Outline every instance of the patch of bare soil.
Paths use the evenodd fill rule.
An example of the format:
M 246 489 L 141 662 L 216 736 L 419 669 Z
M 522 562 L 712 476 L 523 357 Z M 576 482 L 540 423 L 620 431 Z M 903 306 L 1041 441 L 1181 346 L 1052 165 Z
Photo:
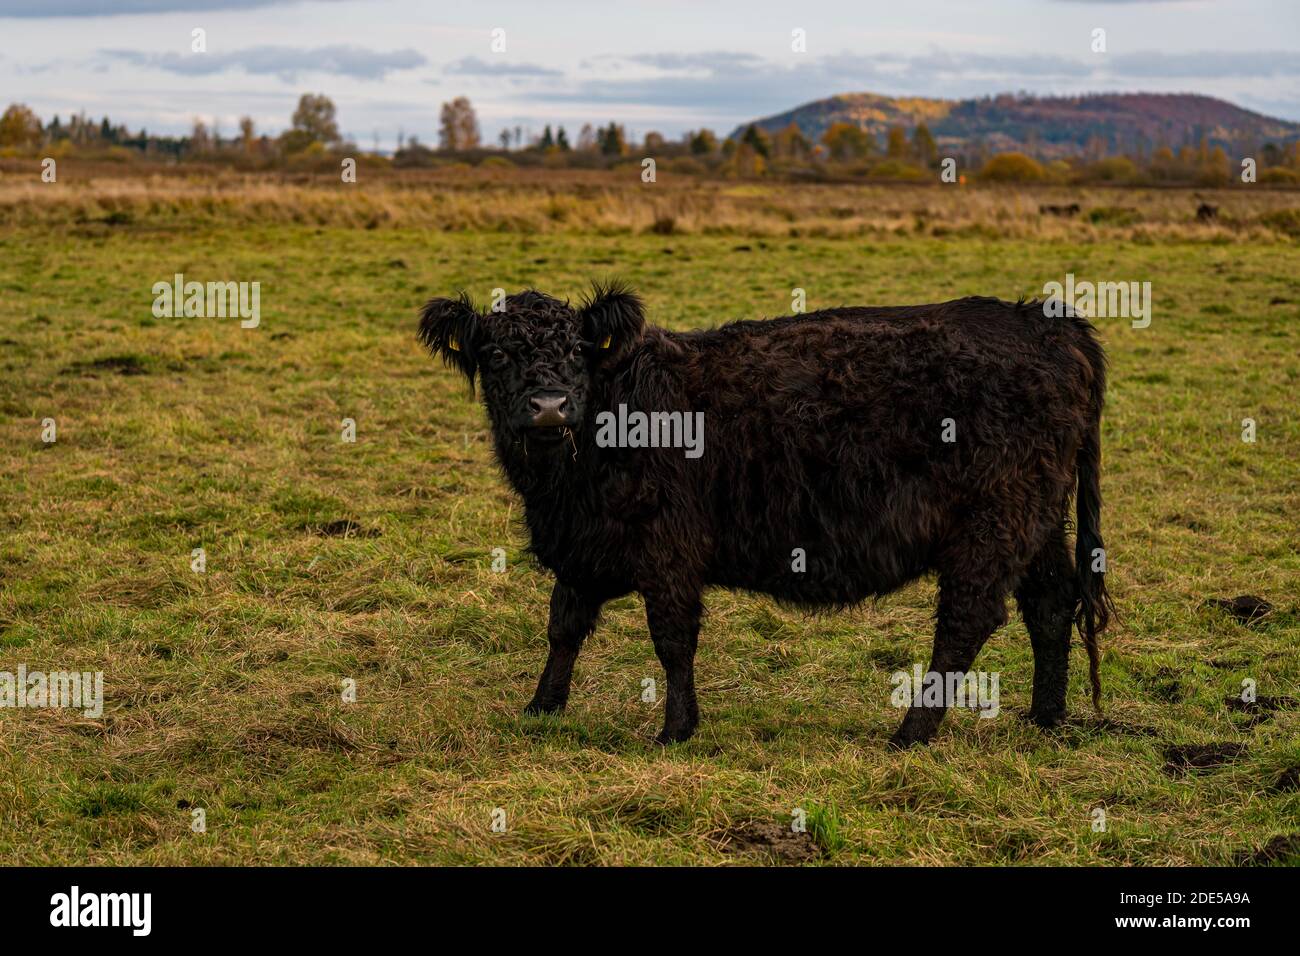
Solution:
M 731 853 L 758 853 L 773 858 L 777 863 L 798 864 L 818 861 L 821 856 L 821 851 L 808 832 L 795 832 L 788 826 L 773 822 L 755 821 L 723 834 L 724 849 Z
M 1285 863 L 1291 865 L 1300 864 L 1300 833 L 1274 836 L 1264 846 L 1254 850 L 1242 850 L 1236 855 L 1235 863 L 1239 866 L 1261 866 L 1277 863 Z
M 127 354 L 74 362 L 61 371 L 62 375 L 77 375 L 94 377 L 98 373 L 126 375 L 146 375 L 149 371 L 145 362 L 139 356 Z
M 1245 701 L 1236 695 L 1230 695 L 1225 698 L 1225 703 L 1230 711 L 1247 715 L 1246 726 L 1249 728 L 1272 718 L 1276 711 L 1294 708 L 1299 703 L 1296 698 L 1287 696 L 1261 696 L 1252 701 Z
M 1261 598 L 1251 595 L 1241 595 L 1230 599 L 1210 599 L 1206 603 L 1211 606 L 1225 610 L 1243 624 L 1249 625 L 1265 617 L 1274 611 L 1274 607 L 1268 602 Z
M 1292 766 L 1284 770 L 1269 788 L 1270 792 L 1282 793 L 1300 790 L 1300 766 Z
M 1178 744 L 1166 746 L 1164 753 L 1167 761 L 1163 769 L 1172 776 L 1181 776 L 1190 771 L 1211 770 L 1229 763 L 1240 757 L 1246 750 L 1245 744 L 1230 742 L 1206 744 Z

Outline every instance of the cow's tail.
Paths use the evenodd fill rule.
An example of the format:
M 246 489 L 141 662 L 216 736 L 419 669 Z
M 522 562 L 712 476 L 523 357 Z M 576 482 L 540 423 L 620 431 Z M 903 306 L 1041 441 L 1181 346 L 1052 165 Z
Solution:
M 1099 366 L 1088 428 L 1077 454 L 1076 536 L 1075 555 L 1079 602 L 1075 619 L 1089 657 L 1089 672 L 1094 710 L 1101 716 L 1100 654 L 1097 637 L 1107 626 L 1114 608 L 1105 583 L 1106 557 L 1100 531 L 1101 494 L 1100 489 L 1100 397 L 1104 390 L 1104 373 Z

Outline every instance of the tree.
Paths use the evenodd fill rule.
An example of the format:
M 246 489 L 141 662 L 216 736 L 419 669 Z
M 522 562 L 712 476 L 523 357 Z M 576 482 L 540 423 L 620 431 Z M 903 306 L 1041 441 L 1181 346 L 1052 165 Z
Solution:
M 240 141 L 243 148 L 246 153 L 252 153 L 255 149 L 255 129 L 254 122 L 251 117 L 245 116 L 239 119 Z
M 550 124 L 548 124 L 544 127 L 544 131 L 538 146 L 544 151 L 551 148 L 555 145 L 555 141 Z
M 0 146 L 23 146 L 39 144 L 42 137 L 42 124 L 34 112 L 23 104 L 11 104 L 0 118 Z M 51 129 L 58 129 L 57 117 L 56 117 Z
M 500 132 L 498 138 L 502 150 L 509 150 L 512 139 L 512 134 L 509 128 L 503 128 Z
M 702 129 L 689 136 L 690 151 L 695 155 L 712 155 L 718 151 L 718 139 L 711 129 Z
M 580 131 L 577 147 L 579 151 L 590 151 L 597 148 L 597 140 L 595 132 L 590 123 L 583 125 Z
M 741 140 L 742 144 L 750 147 L 758 155 L 765 159 L 769 158 L 771 154 L 771 140 L 766 132 L 753 124 L 750 124 L 743 135 Z
M 873 143 L 870 136 L 856 124 L 844 122 L 836 122 L 829 127 L 822 137 L 822 142 L 829 150 L 833 159 L 841 161 L 864 158 L 872 152 Z
M 1206 159 L 1198 168 L 1195 181 L 1200 185 L 1225 185 L 1230 181 L 1231 172 L 1227 157 L 1222 147 L 1216 145 L 1209 151 Z
M 480 144 L 479 128 L 476 114 L 468 98 L 461 96 L 448 103 L 444 103 L 441 108 L 439 132 L 439 148 L 443 150 L 465 150 L 477 148 Z
M 766 167 L 766 160 L 753 145 L 742 137 L 742 141 L 735 149 L 730 161 L 731 169 L 738 175 L 745 177 L 756 177 L 764 174 Z
M 936 167 L 938 160 L 938 150 L 936 142 L 926 124 L 920 123 L 915 128 L 912 139 L 912 149 L 915 156 L 923 165 L 929 168 Z
M 626 154 L 627 150 L 626 134 L 623 127 L 611 122 L 608 127 L 598 130 L 596 136 L 600 151 L 603 155 L 612 156 L 620 156 Z
M 327 145 L 332 145 L 342 141 L 335 118 L 335 106 L 329 98 L 322 94 L 302 94 L 292 118 L 292 129 L 300 134 L 308 143 L 317 142 Z
M 206 124 L 200 119 L 196 118 L 193 122 L 189 146 L 191 152 L 195 154 L 201 154 L 209 152 L 212 146 L 212 141 Z
M 664 149 L 665 143 L 664 137 L 658 132 L 652 131 L 645 134 L 643 145 L 644 151 L 649 154 L 658 154 Z
M 90 142 L 93 138 L 91 131 L 94 127 L 83 113 L 71 115 L 68 128 L 68 137 L 75 144 L 80 145 Z
M 805 159 L 811 154 L 812 145 L 795 122 L 791 121 L 787 126 L 778 132 L 774 138 L 773 146 L 776 156 L 786 159 L 797 160 Z
M 889 158 L 901 160 L 906 159 L 908 155 L 908 146 L 906 132 L 902 126 L 894 125 L 888 130 L 887 143 L 887 154 Z
M 562 151 L 567 152 L 571 149 L 565 129 L 561 126 L 557 129 L 556 140 L 556 146 Z

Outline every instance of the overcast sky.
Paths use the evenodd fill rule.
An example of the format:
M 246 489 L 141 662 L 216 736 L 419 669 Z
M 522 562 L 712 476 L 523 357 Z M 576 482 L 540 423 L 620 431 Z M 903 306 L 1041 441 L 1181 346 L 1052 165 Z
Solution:
M 32 106 L 43 118 L 79 111 L 159 132 L 184 133 L 199 116 L 231 136 L 242 114 L 273 134 L 285 127 L 300 92 L 325 92 L 338 106 L 340 127 L 362 145 L 392 146 L 399 130 L 434 142 L 439 103 L 460 94 L 471 97 L 488 141 L 505 125 L 540 131 L 543 124 L 624 123 L 637 138 L 648 129 L 672 135 L 705 125 L 725 134 L 738 123 L 840 92 L 866 91 L 956 98 L 1019 90 L 1048 94 L 1109 90 L 1205 93 L 1269 115 L 1300 121 L 1300 0 L 843 0 L 798 2 L 761 0 L 521 0 L 517 3 L 476 0 L 0 0 L 0 96 Z M 206 53 L 191 52 L 193 29 L 206 31 Z M 1091 51 L 1093 29 L 1106 30 L 1106 53 Z M 795 28 L 806 33 L 806 53 L 791 50 Z M 492 30 L 504 30 L 505 52 L 492 51 Z

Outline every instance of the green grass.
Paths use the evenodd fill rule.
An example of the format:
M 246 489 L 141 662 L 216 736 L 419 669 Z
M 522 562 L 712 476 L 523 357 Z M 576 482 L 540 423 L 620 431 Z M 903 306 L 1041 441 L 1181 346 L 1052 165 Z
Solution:
M 107 704 L 99 722 L 61 710 L 0 710 L 0 852 L 8 863 L 721 863 L 725 862 L 1211 864 L 1298 858 L 1300 711 L 1286 705 L 1259 723 L 1224 704 L 1251 677 L 1263 696 L 1300 696 L 1299 485 L 1300 288 L 1294 244 L 1210 241 L 1083 243 L 911 236 L 880 240 L 551 235 L 272 226 L 165 231 L 138 220 L 123 227 L 10 228 L 0 234 L 0 668 L 103 670 Z M 1101 321 L 1113 371 L 1104 438 L 1104 527 L 1120 620 L 1103 642 L 1108 726 L 1089 717 L 1082 652 L 1075 649 L 1070 725 L 1051 735 L 1026 724 L 1032 657 L 1018 617 L 987 644 L 977 666 L 1001 673 L 1002 717 L 950 714 L 931 748 L 898 754 L 883 745 L 902 714 L 889 706 L 889 672 L 929 658 L 933 583 L 924 581 L 852 613 L 807 617 L 754 597 L 711 592 L 697 667 L 702 723 L 692 742 L 665 750 L 652 745 L 663 707 L 640 702 L 642 678 L 661 680 L 638 598 L 615 601 L 580 659 L 569 710 L 562 718 L 521 718 L 544 657 L 549 577 L 524 558 L 519 506 L 491 463 L 482 414 L 459 379 L 430 361 L 414 341 L 414 312 L 427 295 L 531 286 L 574 296 L 591 277 L 625 276 L 646 296 L 652 321 L 678 329 L 788 311 L 792 287 L 807 289 L 808 306 L 933 301 L 964 294 L 1031 295 L 1069 271 L 1079 278 L 1151 280 L 1155 318 L 1147 330 Z M 243 331 L 236 320 L 153 318 L 150 286 L 173 275 L 262 282 L 261 328 Z M 1169 745 L 1238 742 L 1246 749 L 1221 766 L 1179 774 L 1165 767 Z M 1279 606 L 1273 617 L 1246 628 L 1203 600 L 1253 592 Z M 796 807 L 807 813 L 807 833 L 783 837 Z M 345 519 L 360 533 L 331 538 L 318 529 Z M 57 419 L 58 443 L 40 442 L 45 417 Z M 207 573 L 189 570 L 194 547 L 207 549 Z M 1257 420 L 1258 441 L 1241 442 L 1241 419 Z M 357 421 L 356 444 L 340 441 L 343 417 Z M 190 831 L 192 809 L 206 810 L 207 833 Z M 495 547 L 509 555 L 505 574 L 489 570 Z M 507 832 L 491 832 L 493 809 L 506 810 Z M 1108 831 L 1091 830 L 1097 806 L 1106 807 Z M 346 678 L 357 681 L 357 703 L 340 699 Z

